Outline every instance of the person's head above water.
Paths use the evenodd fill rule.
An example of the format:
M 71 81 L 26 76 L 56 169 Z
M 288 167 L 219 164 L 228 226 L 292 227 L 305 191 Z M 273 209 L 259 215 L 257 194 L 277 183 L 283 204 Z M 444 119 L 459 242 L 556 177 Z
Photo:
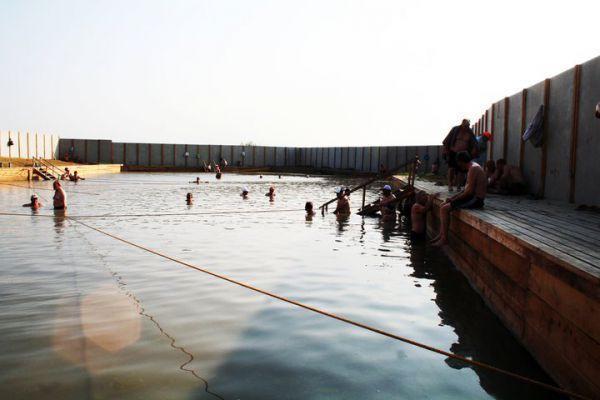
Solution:
M 242 189 L 241 195 L 243 196 L 247 196 L 249 192 L 247 188 L 245 187 L 243 188 Z
M 56 179 L 53 183 L 53 189 L 56 190 L 59 188 L 61 188 L 61 185 L 59 181 L 57 180 Z
M 274 186 L 271 186 L 269 189 L 269 193 L 271 194 L 275 192 L 275 190 Z
M 30 198 L 31 203 L 33 204 L 38 201 L 38 198 L 36 194 L 33 194 Z
M 460 169 L 464 171 L 468 170 L 468 165 L 469 163 L 472 159 L 468 152 L 464 151 L 463 151 L 456 153 L 456 161 L 459 168 Z
M 386 195 L 386 196 L 391 194 L 392 189 L 390 185 L 384 185 L 384 187 L 382 189 L 384 195 Z
M 309 201 L 305 203 L 305 211 L 310 213 L 311 212 L 313 211 L 313 203 Z

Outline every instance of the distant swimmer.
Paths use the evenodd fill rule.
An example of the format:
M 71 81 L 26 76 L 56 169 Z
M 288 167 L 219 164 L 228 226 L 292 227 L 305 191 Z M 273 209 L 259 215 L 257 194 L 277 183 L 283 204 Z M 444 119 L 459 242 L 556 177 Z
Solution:
M 65 167 L 64 172 L 60 177 L 61 180 L 65 180 L 70 179 L 71 176 L 70 171 L 68 167 Z
M 261 175 L 260 174 L 259 179 L 263 179 L 263 176 Z
M 74 171 L 73 175 L 72 175 L 68 178 L 72 181 L 76 182 L 80 180 L 85 180 L 85 178 L 84 178 L 79 175 L 78 176 L 78 171 Z
M 192 205 L 193 203 L 193 194 L 188 192 L 186 196 L 186 204 L 188 205 Z
M 200 177 L 196 177 L 195 181 L 190 181 L 189 183 L 201 184 L 200 183 Z
M 433 199 L 437 197 L 439 193 L 429 196 L 425 191 L 420 191 L 417 195 L 415 204 L 411 208 L 411 239 L 416 240 L 426 240 L 426 219 L 427 213 L 432 209 Z
M 281 175 L 278 175 L 278 179 L 281 179 Z
M 218 171 L 215 176 L 217 180 L 218 179 L 221 179 L 222 175 L 223 174 L 219 171 Z
M 242 190 L 241 194 L 240 194 L 244 200 L 247 199 L 248 199 L 249 192 L 247 188 L 245 186 Z
M 36 210 L 42 207 L 42 203 L 40 203 L 38 198 L 36 194 L 33 194 L 30 198 L 30 203 L 26 204 L 23 204 L 23 207 L 28 207 L 33 209 Z
M 216 173 L 221 173 L 221 167 L 217 164 L 215 164 L 215 169 Z
M 345 195 L 343 188 L 339 187 L 341 188 L 336 189 L 337 201 L 336 209 L 333 212 L 334 214 L 339 215 L 348 215 L 351 213 L 350 208 L 350 204 L 349 200 Z
M 305 203 L 306 219 L 306 221 L 311 221 L 313 216 L 316 214 L 314 210 L 313 209 L 313 203 L 309 201 Z
M 268 197 L 269 197 L 269 201 L 272 202 L 274 201 L 275 195 L 275 189 L 272 185 L 269 189 L 269 191 L 264 195 Z
M 59 181 L 54 181 L 53 184 L 53 188 L 55 192 L 54 196 L 53 197 L 53 206 L 55 210 L 65 210 L 67 207 L 67 198 L 66 194 Z
M 380 199 L 379 204 L 381 214 L 383 222 L 389 222 L 396 221 L 396 197 L 392 193 L 392 189 L 390 185 L 385 185 L 382 190 L 383 195 Z

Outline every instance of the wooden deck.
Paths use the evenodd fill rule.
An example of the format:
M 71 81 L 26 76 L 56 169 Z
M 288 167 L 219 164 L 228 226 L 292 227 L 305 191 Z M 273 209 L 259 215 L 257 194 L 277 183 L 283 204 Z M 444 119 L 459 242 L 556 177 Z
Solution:
M 487 303 L 540 363 L 562 386 L 595 398 L 600 397 L 600 214 L 588 211 L 576 211 L 574 205 L 510 196 L 489 195 L 483 210 L 456 211 L 452 213 L 448 246 L 444 249 L 452 261 L 465 275 Z M 450 195 L 445 186 L 436 186 L 433 182 L 417 181 L 415 187 L 430 193 L 440 192 L 440 197 L 428 219 L 429 233 L 437 232 L 439 224 L 439 203 Z

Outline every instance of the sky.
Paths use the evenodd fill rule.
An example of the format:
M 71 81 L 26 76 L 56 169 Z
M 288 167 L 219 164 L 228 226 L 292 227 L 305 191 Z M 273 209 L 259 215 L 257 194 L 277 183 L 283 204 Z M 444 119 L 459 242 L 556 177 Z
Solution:
M 116 141 L 209 144 L 237 144 L 250 142 L 261 145 L 306 146 L 412 145 L 439 143 L 451 127 L 465 117 L 475 120 L 494 102 L 600 54 L 598 23 L 600 1 L 497 1 L 271 0 L 160 1 L 0 0 L 0 131 L 54 133 L 66 138 L 112 139 Z

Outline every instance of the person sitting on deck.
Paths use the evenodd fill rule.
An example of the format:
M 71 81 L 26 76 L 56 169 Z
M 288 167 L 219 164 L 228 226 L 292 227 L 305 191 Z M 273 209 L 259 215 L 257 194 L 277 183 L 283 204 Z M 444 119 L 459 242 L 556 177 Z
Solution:
M 245 186 L 242 190 L 241 194 L 240 194 L 244 200 L 248 199 L 249 192 L 247 188 Z
M 486 174 L 486 176 L 488 180 L 488 186 L 489 188 L 489 183 L 492 177 L 493 177 L 496 170 L 496 165 L 494 161 L 492 160 L 487 160 L 484 165 L 484 170 Z
M 275 189 L 272 185 L 269 189 L 269 191 L 264 195 L 268 197 L 269 197 L 269 201 L 272 202 L 274 201 L 275 195 Z
M 68 178 L 72 181 L 77 182 L 79 180 L 84 180 L 86 179 L 78 175 L 78 171 L 74 171 L 73 175 L 72 175 Z
M 397 206 L 395 202 L 396 198 L 394 194 L 392 194 L 392 189 L 390 185 L 385 185 L 382 190 L 383 194 L 379 202 L 379 207 L 382 217 L 382 221 L 387 222 L 391 222 L 396 221 L 396 206 Z
M 186 195 L 186 204 L 188 205 L 192 205 L 193 203 L 193 194 L 189 192 Z
M 53 183 L 53 188 L 55 192 L 55 193 L 53 197 L 53 206 L 55 210 L 65 210 L 67 207 L 67 198 L 66 194 L 59 181 L 55 180 Z
M 431 210 L 433 203 L 433 199 L 437 197 L 439 193 L 430 196 L 425 191 L 420 191 L 417 195 L 415 204 L 412 205 L 411 210 L 411 239 L 416 240 L 425 240 L 427 236 L 426 233 L 426 218 L 427 212 Z
M 23 204 L 23 207 L 28 207 L 34 210 L 36 210 L 42 207 L 42 203 L 40 203 L 38 198 L 36 194 L 33 194 L 30 198 L 30 203 L 26 204 Z
M 339 187 L 341 188 L 336 189 L 337 201 L 336 209 L 333 212 L 334 214 L 339 215 L 348 215 L 351 213 L 350 208 L 350 204 L 349 199 L 345 196 L 343 188 Z
M 496 193 L 514 195 L 524 194 L 526 191 L 526 185 L 522 174 L 519 168 L 515 166 L 507 165 L 506 161 L 501 158 L 496 161 L 495 171 L 488 181 L 489 193 Z
M 442 246 L 448 244 L 448 234 L 450 211 L 458 209 L 478 209 L 483 207 L 486 194 L 487 185 L 487 181 L 485 173 L 479 164 L 472 160 L 471 156 L 465 151 L 461 151 L 456 156 L 457 167 L 462 171 L 467 173 L 467 178 L 465 190 L 447 199 L 440 208 L 440 232 L 438 236 L 432 240 L 433 246 Z

